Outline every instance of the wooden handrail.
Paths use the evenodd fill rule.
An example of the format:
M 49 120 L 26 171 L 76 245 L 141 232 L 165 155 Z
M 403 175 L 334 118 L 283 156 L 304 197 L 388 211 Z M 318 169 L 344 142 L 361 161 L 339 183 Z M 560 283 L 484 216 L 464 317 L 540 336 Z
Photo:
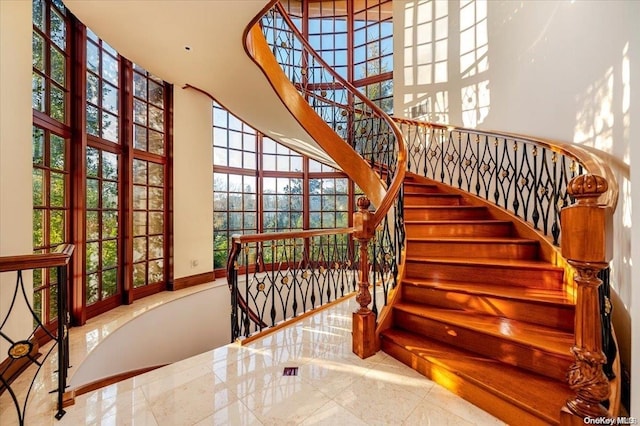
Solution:
M 382 110 L 366 96 L 362 95 L 358 89 L 333 70 L 313 48 L 299 31 L 280 2 L 276 2 L 275 5 L 291 30 L 309 53 L 313 54 L 316 61 L 324 68 L 331 71 L 332 77 L 360 101 L 385 120 L 393 132 L 398 145 L 397 150 L 398 159 L 397 157 L 396 173 L 381 202 L 375 204 L 376 210 L 372 219 L 374 228 L 381 222 L 393 205 L 403 183 L 406 171 L 407 159 L 407 149 L 402 132 L 390 116 Z
M 619 194 L 619 190 L 616 177 L 613 171 L 607 162 L 602 159 L 593 149 L 589 149 L 573 144 L 566 143 L 550 139 L 533 137 L 515 133 L 474 129 L 396 117 L 392 119 L 397 123 L 410 125 L 420 127 L 475 134 L 488 137 L 514 139 L 534 144 L 545 148 L 553 152 L 575 158 L 582 164 L 589 173 L 603 177 L 609 184 L 609 189 L 600 197 L 599 202 L 610 207 L 615 211 L 617 204 Z
M 0 272 L 5 272 L 34 269 L 48 268 L 67 265 L 74 251 L 74 244 L 62 244 L 56 248 L 54 252 L 38 254 L 21 255 L 0 257 Z
M 308 238 L 325 235 L 344 234 L 350 234 L 354 232 L 356 228 L 334 228 L 330 229 L 307 230 L 301 231 L 292 231 L 256 234 L 244 234 L 242 235 L 238 234 L 232 235 L 233 242 L 241 244 L 255 242 L 261 242 L 273 240 L 291 239 L 298 238 Z

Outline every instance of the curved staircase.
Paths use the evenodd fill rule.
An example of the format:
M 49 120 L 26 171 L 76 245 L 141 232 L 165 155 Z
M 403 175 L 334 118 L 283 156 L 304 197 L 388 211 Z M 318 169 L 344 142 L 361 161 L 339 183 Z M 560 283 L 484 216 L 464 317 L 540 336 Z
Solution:
M 404 182 L 405 197 L 406 253 L 405 275 L 401 282 L 399 297 L 392 306 L 392 326 L 379 334 L 382 350 L 478 406 L 509 423 L 521 425 L 558 424 L 561 407 L 571 393 L 564 377 L 574 359 L 569 350 L 574 344 L 574 304 L 565 291 L 564 270 L 545 260 L 544 242 L 525 232 L 515 221 L 506 220 L 504 213 L 474 197 L 422 177 L 410 176 Z

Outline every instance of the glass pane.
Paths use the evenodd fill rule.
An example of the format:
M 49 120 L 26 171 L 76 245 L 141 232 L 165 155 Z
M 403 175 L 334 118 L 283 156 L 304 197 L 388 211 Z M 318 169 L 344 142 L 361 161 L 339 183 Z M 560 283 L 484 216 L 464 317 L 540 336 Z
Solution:
M 43 170 L 34 168 L 32 172 L 33 201 L 33 206 L 44 206 L 44 197 L 43 184 L 44 186 L 43 177 Z
M 144 286 L 146 283 L 146 263 L 140 263 L 142 264 L 138 264 L 134 265 L 133 279 L 134 283 L 134 288 L 138 288 Z
M 163 236 L 153 236 L 149 238 L 149 258 L 152 259 L 163 258 Z
M 102 238 L 116 238 L 118 235 L 118 211 L 103 211 L 102 214 Z
M 87 273 L 93 272 L 98 270 L 99 264 L 99 242 L 86 243 L 86 269 Z
M 134 95 L 139 98 L 143 99 L 147 99 L 147 81 L 146 77 L 134 71 Z
M 149 234 L 162 234 L 164 230 L 163 212 L 149 212 Z
M 102 273 L 102 299 L 110 297 L 117 293 L 117 269 L 110 269 Z
M 113 153 L 102 151 L 102 178 L 109 180 L 118 180 L 118 155 Z
M 97 274 L 91 274 L 86 277 L 87 290 L 86 293 L 86 299 L 87 305 L 93 304 L 98 301 L 98 297 L 99 279 Z
M 118 87 L 118 61 L 113 57 L 107 54 L 103 53 L 102 58 L 102 77 L 114 85 Z M 103 43 L 103 47 L 107 44 Z
M 161 108 L 164 108 L 164 100 L 163 87 L 159 84 L 151 80 L 149 82 L 149 102 Z
M 164 134 L 149 130 L 149 152 L 161 155 L 164 154 Z
M 159 188 L 149 187 L 149 210 L 163 210 L 163 189 Z
M 43 211 L 34 209 L 33 212 L 33 244 L 34 248 L 44 246 L 44 240 L 43 231 L 44 227 L 43 222 Z
M 63 243 L 65 240 L 65 228 L 64 211 L 60 210 L 51 210 L 50 213 L 50 244 L 55 245 Z
M 86 111 L 87 120 L 86 125 L 86 131 L 87 133 L 95 136 L 99 136 L 99 110 L 95 107 L 87 104 Z M 97 101 L 97 95 L 96 97 L 96 103 Z
M 134 183 L 141 184 L 147 184 L 147 163 L 146 161 L 134 159 L 133 164 L 133 177 Z
M 32 66 L 45 73 L 44 67 L 45 59 L 45 54 L 44 50 L 45 46 L 43 37 L 38 34 L 34 32 L 32 38 L 32 50 L 33 54 L 32 59 Z
M 93 43 L 88 41 L 87 44 L 87 68 L 97 74 L 99 74 L 99 49 L 97 45 Z M 88 33 L 91 31 L 87 29 Z
M 65 122 L 65 95 L 63 91 L 57 87 L 51 84 L 50 95 L 50 116 L 55 119 L 61 122 Z
M 86 239 L 89 241 L 94 241 L 99 239 L 98 212 L 94 211 L 86 211 Z
M 65 179 L 63 174 L 50 172 L 50 205 L 53 207 L 65 207 Z
M 118 205 L 118 186 L 117 182 L 110 182 L 102 181 L 102 207 L 105 209 L 117 209 Z
M 45 274 L 47 270 L 39 269 L 34 269 L 33 272 L 33 288 L 36 289 L 40 288 L 43 284 L 43 270 Z
M 147 259 L 146 246 L 147 238 L 143 236 L 144 237 L 140 237 L 134 238 L 133 245 L 133 261 L 138 262 Z
M 45 111 L 45 83 L 44 79 L 45 78 L 34 72 L 32 78 L 32 108 L 39 111 Z
M 117 88 L 105 82 L 103 83 L 102 96 L 102 107 L 107 110 L 114 113 L 114 114 L 118 114 L 118 92 Z
M 32 135 L 33 159 L 33 163 L 36 164 L 42 165 L 44 160 L 44 131 L 39 128 L 34 126 Z
M 45 26 L 44 21 L 45 13 L 44 13 L 42 0 L 33 0 L 32 5 L 32 20 L 33 24 L 43 31 L 45 30 Z
M 86 151 L 86 160 L 87 176 L 98 176 L 98 165 L 99 151 L 94 148 L 88 147 Z
M 86 197 L 86 207 L 91 209 L 92 208 L 94 209 L 99 207 L 99 181 L 95 179 L 87 178 Z
M 226 193 L 218 193 L 214 194 L 214 211 L 227 211 L 228 209 L 227 198 L 228 198 Z
M 54 81 L 58 82 L 60 85 L 65 86 L 66 74 L 65 58 L 63 54 L 60 50 L 53 46 L 51 46 L 50 51 L 50 69 L 51 67 L 50 74 Z
M 163 260 L 159 260 L 151 261 L 149 263 L 148 280 L 149 284 L 157 283 L 158 282 L 162 282 L 164 278 L 163 275 Z
M 134 121 L 142 125 L 147 125 L 147 105 L 145 102 L 135 99 L 133 104 L 134 108 Z
M 51 134 L 50 139 L 50 167 L 54 169 L 65 170 L 65 140 L 61 137 Z
M 134 212 L 133 217 L 133 232 L 134 236 L 145 235 L 147 234 L 147 228 L 146 230 L 147 220 L 147 212 Z
M 134 148 L 141 150 L 147 150 L 147 129 L 144 127 L 138 125 L 134 125 Z
M 163 186 L 164 168 L 162 164 L 159 164 L 150 162 L 148 163 L 149 171 L 149 185 L 159 186 Z
M 115 116 L 106 112 L 102 112 L 102 137 L 110 141 L 118 142 L 118 117 Z
M 58 289 L 57 285 L 50 287 L 50 291 L 49 298 L 50 302 L 49 313 L 49 321 L 52 321 L 56 319 L 58 315 L 57 302 L 58 293 Z
M 117 266 L 118 261 L 117 248 L 117 240 L 111 240 L 107 241 L 104 241 L 102 247 L 102 258 L 103 268 L 107 268 Z
M 147 210 L 147 188 L 144 186 L 134 185 L 134 204 L 133 202 L 134 209 L 138 209 Z
M 148 110 L 149 108 L 149 126 L 154 129 L 160 131 L 164 131 L 164 111 L 154 106 L 149 105 Z
M 66 26 L 63 18 L 52 6 L 51 10 L 50 21 L 51 28 L 50 29 L 50 36 L 52 41 L 56 44 L 63 50 L 65 50 L 66 44 Z

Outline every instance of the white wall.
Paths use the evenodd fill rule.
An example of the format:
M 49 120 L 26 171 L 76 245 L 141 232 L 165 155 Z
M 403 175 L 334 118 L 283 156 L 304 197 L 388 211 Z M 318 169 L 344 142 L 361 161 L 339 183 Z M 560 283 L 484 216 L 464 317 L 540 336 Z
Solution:
M 174 143 L 173 147 L 174 161 L 174 181 L 174 279 L 206 272 L 213 270 L 213 185 L 212 162 L 212 103 L 209 98 L 193 90 L 174 87 Z
M 173 363 L 230 343 L 229 291 L 225 282 L 221 281 L 217 286 L 194 293 L 155 307 L 126 323 L 111 333 L 90 352 L 80 365 L 71 370 L 72 375 L 68 385 L 72 389 L 129 371 Z M 127 356 L 121 356 L 123 348 L 127 348 Z
M 6 256 L 32 253 L 32 186 L 31 169 L 32 159 L 31 126 L 32 119 L 31 98 L 31 71 L 32 67 L 31 50 L 31 2 L 19 1 L 0 1 L 0 256 Z M 12 338 L 18 340 L 28 337 L 32 327 L 25 304 L 19 304 L 19 310 L 18 321 L 10 321 L 3 330 Z M 16 273 L 0 273 L 0 322 L 8 310 L 16 280 Z M 8 346 L 4 339 L 0 339 L 0 359 L 4 359 Z M 27 294 L 32 294 L 32 281 L 30 271 L 26 276 Z
M 640 65 L 634 53 L 638 39 L 634 18 L 640 16 L 640 2 L 610 1 L 470 1 L 462 10 L 458 1 L 423 1 L 405 0 L 394 2 L 394 67 L 395 115 L 411 117 L 417 106 L 419 118 L 456 125 L 512 132 L 582 144 L 597 148 L 609 154 L 624 167 L 630 163 L 631 123 L 640 119 L 640 108 L 631 100 L 631 82 Z M 631 287 L 631 217 L 630 184 L 627 171 L 626 180 L 619 176 L 621 195 L 615 219 L 615 260 L 612 266 L 612 281 L 624 303 L 629 306 Z

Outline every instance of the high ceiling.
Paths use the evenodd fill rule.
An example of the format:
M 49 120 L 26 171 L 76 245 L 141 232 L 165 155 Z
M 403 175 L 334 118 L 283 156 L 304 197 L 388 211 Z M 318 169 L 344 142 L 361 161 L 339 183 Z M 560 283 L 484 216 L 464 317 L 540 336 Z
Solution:
M 336 166 L 308 135 L 283 105 L 260 70 L 247 55 L 244 49 L 243 31 L 269 2 L 265 0 L 105 0 L 98 1 L 76 0 L 65 0 L 65 4 L 81 21 L 122 55 L 174 85 L 176 91 L 187 84 L 200 88 L 215 97 L 218 102 L 252 126 L 269 136 L 300 152 L 331 165 Z

